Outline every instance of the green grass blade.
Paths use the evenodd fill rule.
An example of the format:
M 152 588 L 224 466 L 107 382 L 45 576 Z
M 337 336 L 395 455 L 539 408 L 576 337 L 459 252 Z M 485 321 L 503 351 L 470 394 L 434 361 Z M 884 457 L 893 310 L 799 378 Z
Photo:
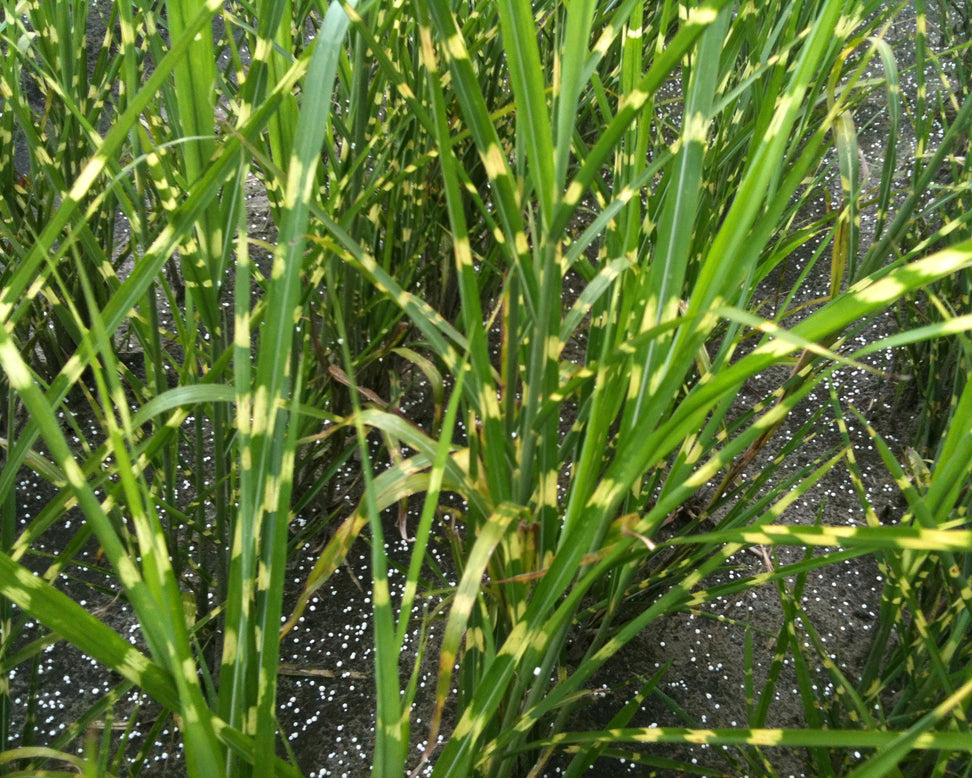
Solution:
M 534 23 L 532 5 L 526 0 L 500 0 L 496 6 L 500 22 L 518 117 L 518 126 L 524 134 L 527 159 L 538 198 L 542 226 L 551 221 L 556 200 L 553 150 L 550 119 L 547 107 L 545 87 L 537 40 L 537 30 Z
M 702 34 L 689 79 L 678 153 L 670 170 L 659 225 L 656 251 L 649 268 L 642 324 L 644 330 L 677 317 L 683 296 L 683 287 L 688 266 L 692 235 L 702 187 L 702 167 L 711 115 L 713 98 L 717 85 L 719 60 L 728 20 L 727 12 L 721 12 L 718 17 Z M 629 390 L 633 401 L 626 405 L 624 425 L 630 428 L 643 411 L 647 396 L 656 391 L 662 373 L 660 366 L 665 360 L 659 355 L 668 353 L 670 340 L 663 338 L 651 342 L 644 353 L 634 356 L 640 366 L 640 375 Z
M 241 442 L 240 505 L 233 555 L 244 554 L 240 544 L 248 540 L 255 550 L 248 566 L 240 565 L 229 589 L 242 599 L 252 590 L 253 601 L 231 609 L 238 617 L 236 623 L 228 624 L 223 655 L 224 682 L 221 707 L 231 724 L 244 724 L 254 735 L 257 752 L 254 773 L 261 776 L 272 771 L 276 730 L 276 687 L 283 585 L 285 572 L 290 489 L 292 483 L 296 426 L 288 424 L 288 413 L 280 406 L 292 397 L 292 346 L 310 201 L 314 198 L 320 152 L 325 135 L 337 65 L 349 19 L 337 3 L 333 3 L 322 21 L 307 69 L 306 86 L 287 175 L 277 249 L 273 259 L 272 279 L 267 294 L 267 318 L 263 325 L 252 387 L 237 386 L 237 396 L 252 395 L 252 407 L 237 408 L 253 415 L 240 426 L 250 431 Z M 255 641 L 241 657 L 238 646 L 243 640 Z M 247 379 L 246 372 L 237 374 L 237 381 Z
M 564 733 L 526 744 L 523 748 L 620 742 L 645 743 L 683 743 L 687 744 L 772 746 L 794 748 L 886 748 L 904 735 L 910 737 L 910 748 L 947 750 L 965 753 L 972 752 L 972 744 L 965 733 L 951 732 L 922 732 L 916 735 L 909 733 L 829 729 L 693 729 L 669 727 L 621 729 L 590 733 Z M 883 774 L 868 766 L 866 772 L 857 772 L 856 776 Z M 963 689 L 966 697 L 970 690 Z

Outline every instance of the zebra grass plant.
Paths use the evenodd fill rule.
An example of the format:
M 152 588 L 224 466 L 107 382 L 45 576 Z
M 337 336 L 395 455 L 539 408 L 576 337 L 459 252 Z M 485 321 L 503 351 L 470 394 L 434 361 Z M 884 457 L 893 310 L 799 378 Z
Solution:
M 964 350 L 971 319 L 957 300 L 863 348 L 850 345 L 861 323 L 927 290 L 965 289 L 972 252 L 967 223 L 967 150 L 972 100 L 955 90 L 940 139 L 932 145 L 926 90 L 903 96 L 893 54 L 879 35 L 909 5 L 874 2 L 521 2 L 222 2 L 110 3 L 104 41 L 84 38 L 92 5 L 5 0 L 1 24 L 0 139 L 26 156 L 0 159 L 2 274 L 0 353 L 5 389 L 0 586 L 5 674 L 64 639 L 126 680 L 92 715 L 102 715 L 133 684 L 178 723 L 188 775 L 297 775 L 302 767 L 279 734 L 276 690 L 282 638 L 356 543 L 370 543 L 375 707 L 374 776 L 541 775 L 550 765 L 579 776 L 606 755 L 697 772 L 691 763 L 635 744 L 723 745 L 724 771 L 773 774 L 767 747 L 803 750 L 816 775 L 943 774 L 968 753 L 968 510 L 972 404 L 967 360 L 958 360 L 933 464 L 911 479 L 877 430 L 872 439 L 909 505 L 900 523 L 882 525 L 869 501 L 850 435 L 836 451 L 787 472 L 810 426 L 799 427 L 757 478 L 741 479 L 800 402 L 841 368 L 884 348 L 932 348 L 949 336 Z M 773 730 L 761 703 L 733 730 L 634 726 L 639 701 L 656 693 L 660 676 L 640 680 L 635 700 L 593 731 L 572 731 L 573 714 L 599 670 L 631 640 L 670 614 L 772 583 L 779 589 L 785 619 L 777 652 L 795 655 L 807 726 Z M 800 601 L 808 572 L 864 555 L 877 557 L 887 580 L 875 646 L 859 678 L 848 678 L 827 656 Z M 1 768 L 36 770 L 57 757 L 90 772 L 139 773 L 145 757 L 105 734 L 82 759 L 67 753 L 84 721 L 44 747 L 10 728 L 14 699 L 0 694 Z M 93 535 L 139 627 L 135 646 L 83 606 L 62 583 Z M 789 509 L 833 467 L 845 467 L 861 495 L 863 526 L 805 526 L 789 521 Z M 420 689 L 399 658 L 416 621 L 443 620 L 442 640 L 421 643 L 438 669 L 428 730 L 410 720 Z M 862 175 L 854 110 L 880 87 L 888 109 L 889 143 L 874 191 Z M 385 358 L 395 355 L 435 385 L 433 424 L 396 412 Z M 422 506 L 400 588 L 391 584 L 387 510 L 414 497 Z M 355 462 L 361 499 L 353 512 L 325 510 L 308 530 L 294 518 Z M 720 576 L 740 548 L 803 548 L 803 559 L 725 584 Z M 285 573 L 298 548 L 323 529 L 330 536 L 294 603 L 285 603 Z M 908 190 L 898 191 L 895 138 L 904 112 L 923 141 Z M 429 582 L 430 543 L 446 513 L 453 558 L 448 587 Z M 42 511 L 18 516 L 18 473 L 35 470 L 53 489 Z M 842 693 L 823 717 L 806 665 L 819 659 Z M 267 193 L 275 239 L 255 233 L 245 203 L 255 184 Z M 742 409 L 737 399 L 746 382 L 782 366 L 785 377 L 762 399 Z M 796 300 L 814 266 L 829 276 L 828 294 L 795 318 Z M 758 291 L 771 279 L 789 285 L 768 315 Z M 938 241 L 916 245 L 907 237 L 932 212 Z M 56 531 L 61 555 L 41 570 L 39 548 Z M 97 423 L 89 434 L 63 420 L 82 407 Z M 831 401 L 839 421 L 859 413 L 834 389 Z M 62 531 L 75 505 L 85 517 L 77 533 Z M 831 759 L 833 749 L 865 751 L 861 762 Z M 784 270 L 794 257 L 810 257 L 796 281 Z M 31 618 L 51 632 L 33 641 L 24 637 Z M 861 211 L 876 211 L 874 231 L 861 230 Z M 119 244 L 114 225 L 123 217 L 130 235 Z M 900 640 L 890 660 L 882 649 L 892 633 Z M 889 709 L 880 694 L 904 688 Z M 864 75 L 879 60 L 883 81 Z M 831 208 L 812 207 L 825 189 Z

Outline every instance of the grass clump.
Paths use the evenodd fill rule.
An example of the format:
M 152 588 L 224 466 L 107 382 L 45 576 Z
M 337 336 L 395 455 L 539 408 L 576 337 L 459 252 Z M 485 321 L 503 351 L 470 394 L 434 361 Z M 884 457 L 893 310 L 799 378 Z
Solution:
M 603 757 L 698 773 L 681 751 L 640 746 L 710 744 L 710 772 L 773 774 L 771 747 L 802 753 L 816 775 L 945 774 L 968 753 L 968 510 L 972 406 L 967 357 L 968 154 L 972 101 L 947 78 L 935 104 L 923 82 L 929 50 L 919 34 L 915 98 L 903 91 L 893 53 L 880 34 L 908 8 L 875 2 L 540 3 L 238 3 L 110 3 L 102 42 L 85 39 L 94 5 L 3 3 L 0 138 L 24 154 L 2 160 L 3 251 L 0 347 L 5 397 L 1 580 L 4 671 L 34 662 L 52 641 L 67 640 L 126 681 L 77 723 L 105 714 L 135 684 L 179 726 L 188 775 L 298 775 L 298 761 L 280 732 L 276 691 L 282 639 L 356 543 L 369 544 L 375 691 L 374 776 L 539 775 L 553 766 L 579 776 Z M 661 697 L 660 674 L 638 680 L 635 698 L 591 731 L 573 731 L 597 673 L 631 641 L 667 617 L 774 583 L 784 612 L 770 673 L 755 703 L 752 650 L 746 650 L 748 721 L 733 728 L 640 726 L 640 702 Z M 873 443 L 908 505 L 901 521 L 881 524 L 848 433 L 832 450 L 803 454 L 819 415 L 797 425 L 789 415 L 845 366 L 859 368 L 882 349 L 909 349 L 915 364 L 951 365 L 947 382 L 916 372 L 930 414 L 910 480 L 897 453 L 872 429 Z M 859 557 L 876 558 L 886 581 L 875 644 L 857 678 L 832 661 L 802 603 L 808 573 Z M 83 605 L 84 584 L 66 583 L 93 535 L 109 568 L 96 585 L 126 601 L 139 627 L 135 646 Z M 860 525 L 794 523 L 791 511 L 834 468 L 846 469 L 861 498 Z M 113 737 L 108 726 L 77 769 L 138 774 L 156 735 Z M 854 113 L 882 93 L 891 135 L 876 176 L 865 173 Z M 802 728 L 770 728 L 767 705 L 791 656 L 806 719 Z M 38 752 L 29 717 L 4 765 L 64 758 L 79 725 Z M 18 515 L 18 477 L 26 467 L 50 484 L 52 496 L 40 511 Z M 906 120 L 919 140 L 911 177 L 901 189 L 895 139 Z M 287 565 L 312 542 L 320 549 L 299 594 L 286 597 Z M 768 569 L 725 582 L 735 553 L 762 545 Z M 854 346 L 861 325 L 901 306 L 900 330 Z M 419 658 L 403 674 L 400 659 L 414 626 L 442 623 L 440 638 L 419 641 Z M 409 419 L 406 402 L 418 373 L 433 394 L 427 416 Z M 394 510 L 414 540 L 404 561 L 387 552 Z M 821 704 L 810 668 L 819 663 L 841 694 Z M 417 677 L 423 657 L 436 666 L 434 690 L 421 700 Z M 270 228 L 257 229 L 246 202 L 265 193 Z M 833 388 L 833 413 L 840 424 L 860 413 Z M 13 699 L 3 694 L 0 737 L 9 744 Z M 444 533 L 453 556 L 444 570 L 430 547 Z M 429 707 L 428 731 L 410 721 L 416 703 Z M 49 537 L 60 556 L 41 565 Z M 32 618 L 50 632 L 30 641 Z M 67 532 L 76 505 L 85 522 Z

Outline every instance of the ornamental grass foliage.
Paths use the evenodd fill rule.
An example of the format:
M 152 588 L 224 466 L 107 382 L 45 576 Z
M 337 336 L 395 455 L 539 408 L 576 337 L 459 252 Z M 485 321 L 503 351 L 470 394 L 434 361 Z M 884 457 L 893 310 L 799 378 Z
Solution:
M 800 754 L 810 775 L 968 775 L 970 695 L 972 391 L 969 296 L 970 218 L 968 19 L 958 4 L 862 0 L 653 2 L 214 0 L 83 2 L 0 2 L 0 335 L 2 456 L 0 772 L 134 775 L 147 768 L 163 726 L 176 727 L 188 776 L 297 776 L 302 768 L 278 728 L 277 685 L 282 640 L 354 547 L 368 554 L 373 670 L 373 776 L 538 776 L 554 770 L 573 776 L 613 758 L 686 773 L 771 775 L 779 748 Z M 636 714 L 664 675 L 633 679 L 633 700 L 584 732 L 575 726 L 598 670 L 666 616 L 770 584 L 784 609 L 772 672 L 757 683 L 746 644 L 748 719 L 729 729 L 643 727 Z M 808 573 L 858 557 L 876 560 L 885 583 L 871 650 L 857 674 L 842 669 L 819 638 L 801 600 Z M 65 640 L 112 674 L 116 685 L 53 739 L 37 730 L 38 658 Z M 911 447 L 898 451 L 831 379 L 845 365 L 899 380 L 922 417 Z M 840 525 L 794 521 L 792 507 L 835 467 L 858 491 L 861 514 Z M 786 419 L 813 390 L 824 391 L 844 436 L 835 449 L 792 468 L 813 427 Z M 901 512 L 879 518 L 845 422 L 862 425 L 901 493 Z M 770 728 L 767 708 L 786 657 L 792 659 L 806 722 L 792 729 Z M 865 160 L 855 116 L 877 102 L 886 144 L 880 159 Z M 152 702 L 155 725 L 139 738 L 118 701 L 134 687 Z M 85 592 L 108 592 L 131 607 L 130 630 L 87 605 Z M 761 545 L 768 566 L 758 574 L 724 578 L 736 551 Z M 287 563 L 311 548 L 316 564 L 288 595 Z M 861 345 L 854 335 L 885 312 L 899 325 Z M 905 60 L 883 38 L 902 23 L 914 41 Z M 811 277 L 827 278 L 827 293 L 806 305 L 796 302 Z M 389 556 L 386 538 L 401 531 L 412 538 L 405 558 Z M 709 744 L 705 766 L 684 759 L 683 744 Z M 266 193 L 267 223 L 256 225 L 248 199 Z M 742 387 L 766 374 L 779 377 L 757 398 Z M 435 668 L 433 690 L 415 681 L 421 661 Z M 5 679 L 20 671 L 33 679 L 15 696 Z M 443 535 L 452 557 L 440 565 L 430 548 Z M 818 667 L 837 692 L 824 700 L 812 668 Z M 426 411 L 409 415 L 403 397 L 419 392 Z M 891 349 L 896 361 L 877 368 L 867 357 Z M 402 654 L 419 629 L 418 654 Z

